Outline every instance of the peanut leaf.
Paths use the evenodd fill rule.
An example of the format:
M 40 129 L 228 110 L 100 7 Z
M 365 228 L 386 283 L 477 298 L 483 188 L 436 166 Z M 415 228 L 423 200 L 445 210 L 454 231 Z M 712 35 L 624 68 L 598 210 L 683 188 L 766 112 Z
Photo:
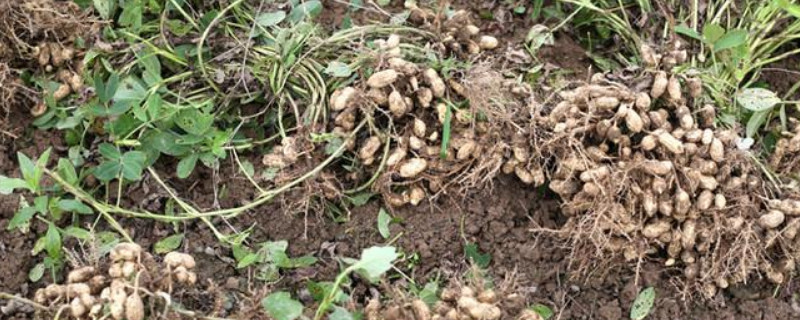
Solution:
M 748 34 L 746 30 L 739 29 L 735 29 L 729 31 L 723 36 L 718 40 L 713 43 L 713 48 L 714 52 L 718 52 L 724 50 L 733 48 L 738 47 L 746 43 Z
M 173 251 L 179 248 L 184 238 L 184 234 L 180 233 L 182 234 L 177 234 L 164 238 L 160 240 L 154 244 L 154 251 L 159 254 L 161 254 Z
M 383 207 L 379 211 L 377 221 L 378 226 L 378 230 L 381 236 L 385 239 L 389 238 L 390 234 L 389 225 L 392 219 Z
M 283 11 L 275 11 L 273 12 L 269 12 L 260 14 L 255 18 L 255 22 L 262 27 L 269 27 L 274 26 L 278 24 L 283 21 L 286 17 L 286 13 Z
M 630 318 L 633 320 L 641 320 L 645 318 L 650 312 L 653 306 L 655 298 L 655 291 L 653 287 L 648 287 L 640 292 L 634 301 L 631 309 Z
M 280 292 L 275 292 L 264 298 L 261 302 L 264 309 L 268 315 L 276 320 L 293 320 L 298 318 L 302 315 L 303 305 L 296 300 L 294 300 L 288 292 L 278 291 Z
M 353 266 L 357 273 L 369 280 L 371 282 L 377 282 L 381 276 L 391 268 L 394 261 L 398 256 L 395 247 L 373 247 L 363 250 L 361 258 Z
M 774 92 L 767 89 L 759 88 L 746 88 L 736 93 L 736 101 L 744 108 L 754 112 L 767 111 L 771 109 L 776 105 L 782 101 Z

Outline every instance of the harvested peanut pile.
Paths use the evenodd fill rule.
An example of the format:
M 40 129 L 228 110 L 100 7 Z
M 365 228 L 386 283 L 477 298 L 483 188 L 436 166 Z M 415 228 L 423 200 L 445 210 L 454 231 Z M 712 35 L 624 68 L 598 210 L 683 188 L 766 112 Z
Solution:
M 498 40 L 494 37 L 489 35 L 482 35 L 480 28 L 475 25 L 472 20 L 468 11 L 464 10 L 455 11 L 451 15 L 447 15 L 443 12 L 436 12 L 430 9 L 417 6 L 414 2 L 406 2 L 405 6 L 409 11 L 409 21 L 414 24 L 423 29 L 433 31 L 440 37 L 440 41 L 433 45 L 438 51 L 449 54 L 456 55 L 460 57 L 469 57 L 480 53 L 483 51 L 496 49 L 500 44 Z
M 364 312 L 366 320 L 400 320 L 404 319 L 425 320 L 490 320 L 505 319 L 538 320 L 542 318 L 533 311 L 525 309 L 525 300 L 521 295 L 514 293 L 504 294 L 491 289 L 482 289 L 471 286 L 461 285 L 442 290 L 437 302 L 431 307 L 418 298 L 402 302 L 395 301 L 383 304 L 378 299 L 372 299 L 365 308 Z
M 73 319 L 111 318 L 116 319 L 141 320 L 146 318 L 145 299 L 152 304 L 164 303 L 164 299 L 169 297 L 175 286 L 192 286 L 196 281 L 196 275 L 192 270 L 195 266 L 195 261 L 191 255 L 171 251 L 164 258 L 163 267 L 138 245 L 133 243 L 119 243 L 110 253 L 111 262 L 105 274 L 93 266 L 85 266 L 74 269 L 67 275 L 67 285 L 51 284 L 35 293 L 35 301 L 55 311 L 66 307 Z
M 88 18 L 89 13 L 82 11 L 76 3 L 68 1 L 34 0 L 30 1 L 0 1 L 0 111 L 8 112 L 9 107 L 28 102 L 34 106 L 30 112 L 35 116 L 43 115 L 47 110 L 44 100 L 46 96 L 52 94 L 56 101 L 63 99 L 71 93 L 80 91 L 83 86 L 83 81 L 80 75 L 83 68 L 77 43 L 90 41 L 98 31 L 96 23 Z M 38 77 L 50 79 L 58 83 L 50 87 L 33 89 L 19 78 L 19 74 L 26 69 L 32 72 Z
M 332 135 L 344 138 L 347 151 L 343 157 L 350 163 L 345 167 L 352 168 L 349 173 L 326 172 L 321 178 L 330 180 L 323 188 L 326 198 L 338 197 L 342 186 L 360 186 L 372 181 L 373 191 L 381 194 L 391 206 L 417 205 L 427 198 L 431 198 L 454 185 L 458 192 L 488 183 L 498 172 L 508 149 L 506 132 L 513 132 L 512 108 L 521 108 L 531 90 L 512 79 L 505 79 L 487 65 L 477 65 L 463 72 L 443 74 L 432 67 L 412 50 L 405 51 L 399 35 L 393 35 L 375 41 L 377 48 L 371 52 L 375 62 L 371 74 L 333 92 L 329 100 L 332 122 L 329 129 Z M 295 170 L 297 150 L 314 149 L 302 139 L 289 137 L 262 160 L 265 165 L 278 170 L 278 179 Z M 496 41 L 492 43 L 484 37 L 474 52 L 496 48 Z M 354 130 L 359 130 L 353 139 L 347 139 Z M 479 30 L 470 33 L 476 37 Z
M 718 288 L 745 281 L 752 276 L 766 276 L 771 282 L 782 283 L 794 270 L 798 249 L 796 234 L 800 224 L 793 200 L 769 201 L 773 188 L 766 180 L 749 153 L 736 147 L 739 138 L 736 130 L 715 127 L 716 108 L 702 101 L 702 83 L 689 74 L 672 74 L 667 70 L 686 59 L 686 52 L 674 44 L 667 54 L 659 55 L 646 45 L 641 51 L 647 68 L 636 75 L 595 74 L 590 83 L 561 93 L 558 104 L 541 106 L 535 113 L 533 126 L 538 129 L 531 139 L 543 158 L 551 188 L 561 197 L 568 220 L 559 233 L 571 244 L 573 265 L 583 275 L 598 261 L 614 261 L 619 257 L 634 264 L 644 259 L 659 259 L 667 266 L 681 269 L 687 280 L 708 297 L 714 297 Z

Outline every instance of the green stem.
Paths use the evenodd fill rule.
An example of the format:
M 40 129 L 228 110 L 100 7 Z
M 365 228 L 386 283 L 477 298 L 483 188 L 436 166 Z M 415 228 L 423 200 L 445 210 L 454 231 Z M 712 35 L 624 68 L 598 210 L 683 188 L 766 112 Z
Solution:
M 220 89 L 208 75 L 203 57 L 203 46 L 212 28 L 216 24 L 225 16 L 228 11 L 242 3 L 245 0 L 236 0 L 221 11 L 217 15 L 209 24 L 207 28 L 203 32 L 197 45 L 197 51 L 198 67 L 207 83 L 211 87 L 217 92 L 221 93 Z
M 177 196 L 160 178 L 152 168 L 148 168 L 155 179 L 185 211 L 186 216 L 170 216 L 151 213 L 146 211 L 138 212 L 125 209 L 120 207 L 99 202 L 81 188 L 74 186 L 65 180 L 56 173 L 43 167 L 44 172 L 67 192 L 98 210 L 112 227 L 125 237 L 129 241 L 133 242 L 131 238 L 113 217 L 112 213 L 120 214 L 131 217 L 151 219 L 168 222 L 173 222 L 197 219 L 203 220 L 212 230 L 219 239 L 227 242 L 227 237 L 215 228 L 208 218 L 212 217 L 233 218 L 246 211 L 262 205 L 282 193 L 315 176 L 340 156 L 345 150 L 348 144 L 343 144 L 315 168 L 292 181 L 276 189 L 264 191 L 251 203 L 238 207 L 218 210 L 202 213 L 181 200 Z M 352 139 L 366 124 L 366 119 L 362 121 L 347 138 Z
M 314 320 L 321 320 L 325 313 L 331 306 L 338 290 L 344 281 L 355 269 L 355 265 L 351 265 L 339 274 L 336 278 L 331 288 L 331 289 L 320 303 L 315 315 Z

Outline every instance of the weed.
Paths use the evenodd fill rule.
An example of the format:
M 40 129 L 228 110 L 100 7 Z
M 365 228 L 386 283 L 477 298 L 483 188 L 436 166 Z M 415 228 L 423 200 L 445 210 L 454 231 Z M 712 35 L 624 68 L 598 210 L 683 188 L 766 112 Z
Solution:
M 268 282 L 274 282 L 278 280 L 280 275 L 279 273 L 280 269 L 287 269 L 308 267 L 316 263 L 317 259 L 311 256 L 305 256 L 297 258 L 290 258 L 286 252 L 288 245 L 288 241 L 267 241 L 257 245 L 258 249 L 254 251 L 240 245 L 233 247 L 233 255 L 237 262 L 237 268 L 255 267 L 256 271 L 256 279 Z
M 701 50 L 697 62 L 692 66 L 706 70 L 701 76 L 712 98 L 720 105 L 727 106 L 724 110 L 728 118 L 747 124 L 747 136 L 755 136 L 757 130 L 778 115 L 782 118 L 785 131 L 785 108 L 773 109 L 777 96 L 773 93 L 755 89 L 763 67 L 799 53 L 799 49 L 792 49 L 787 46 L 797 35 L 800 30 L 800 20 L 796 14 L 797 5 L 782 1 L 745 1 L 738 10 L 743 14 L 729 15 L 732 9 L 727 2 L 716 1 L 709 4 L 704 17 L 702 12 L 690 12 L 687 18 L 693 26 L 679 25 L 674 30 L 700 42 Z M 758 107 L 748 102 L 763 98 L 770 102 Z M 701 32 L 697 32 L 701 20 L 705 20 Z M 730 103 L 732 95 L 740 103 Z M 792 92 L 787 92 L 787 98 Z
M 29 273 L 30 281 L 38 281 L 43 275 L 44 269 L 50 269 L 54 279 L 64 265 L 65 254 L 62 248 L 63 238 L 72 237 L 82 241 L 90 241 L 92 237 L 91 232 L 79 227 L 74 224 L 64 228 L 55 225 L 69 215 L 70 221 L 77 221 L 77 216 L 92 214 L 93 210 L 77 198 L 71 198 L 63 190 L 47 186 L 43 184 L 47 163 L 50 157 L 50 148 L 35 161 L 21 153 L 17 153 L 22 178 L 10 178 L 0 175 L 0 193 L 9 194 L 17 189 L 26 190 L 34 196 L 32 206 L 22 196 L 20 199 L 20 207 L 9 222 L 6 230 L 16 230 L 27 233 L 34 218 L 47 224 L 47 231 L 35 243 L 32 254 L 36 255 L 42 252 L 47 253 L 43 261 L 32 268 Z M 58 164 L 58 172 L 68 180 L 74 182 L 78 180 L 77 173 L 71 163 L 65 159 L 59 159 Z M 127 238 L 127 234 L 122 230 L 121 234 Z
M 370 282 L 375 282 L 392 267 L 392 263 L 398 257 L 394 247 L 373 247 L 364 250 L 359 260 L 342 258 L 342 261 L 350 266 L 341 271 L 334 282 L 309 282 L 309 291 L 314 299 L 320 302 L 313 319 L 322 319 L 330 309 L 334 309 L 328 318 L 351 315 L 348 310 L 334 304 L 346 302 L 347 297 L 341 288 L 352 273 L 356 273 Z M 272 293 L 261 301 L 266 313 L 276 319 L 294 320 L 300 317 L 303 313 L 304 306 L 294 299 L 286 292 L 279 291 Z
M 374 283 L 385 273 L 392 267 L 392 264 L 397 257 L 396 249 L 393 247 L 371 247 L 363 251 L 360 260 L 346 259 L 342 261 L 350 265 L 339 274 L 329 290 L 324 297 L 316 311 L 314 319 L 318 320 L 323 318 L 339 295 L 339 288 L 350 274 L 356 273 L 365 279 Z

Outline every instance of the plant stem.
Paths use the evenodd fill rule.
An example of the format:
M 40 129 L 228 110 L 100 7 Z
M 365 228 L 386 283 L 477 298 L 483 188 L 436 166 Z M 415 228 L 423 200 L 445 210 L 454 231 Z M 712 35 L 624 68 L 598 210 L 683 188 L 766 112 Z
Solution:
M 355 269 L 355 265 L 351 265 L 339 274 L 336 278 L 331 288 L 330 292 L 327 293 L 323 300 L 320 304 L 317 310 L 315 315 L 314 320 L 321 320 L 325 313 L 330 307 L 342 283 Z
M 22 303 L 30 305 L 36 308 L 36 309 L 48 311 L 50 310 L 50 308 L 26 298 L 0 291 L 0 299 L 15 300 Z

